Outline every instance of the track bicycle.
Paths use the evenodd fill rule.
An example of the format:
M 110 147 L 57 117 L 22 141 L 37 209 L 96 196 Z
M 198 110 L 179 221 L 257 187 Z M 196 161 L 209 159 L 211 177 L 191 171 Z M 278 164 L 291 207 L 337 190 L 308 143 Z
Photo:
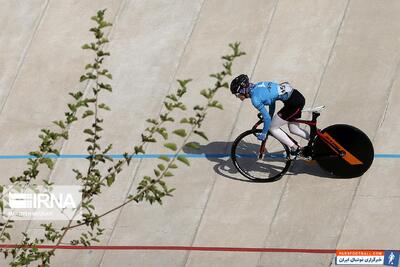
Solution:
M 317 127 L 317 120 L 325 106 L 308 109 L 303 109 L 303 112 L 312 112 L 312 120 L 295 119 L 290 121 L 296 123 L 305 124 L 310 127 L 310 138 L 307 145 L 303 149 L 299 157 L 308 160 L 315 160 L 321 168 L 336 177 L 347 178 L 359 177 L 367 171 L 373 162 L 374 156 L 374 149 L 372 143 L 366 134 L 359 129 L 353 126 L 344 124 L 336 124 L 329 126 L 322 130 Z M 248 179 L 261 182 L 270 182 L 275 181 L 282 177 L 289 169 L 294 159 L 290 159 L 290 148 L 275 138 L 272 134 L 268 133 L 267 138 L 263 141 L 257 140 L 257 134 L 263 130 L 256 128 L 264 122 L 261 113 L 257 115 L 259 119 L 251 129 L 240 134 L 233 143 L 231 150 L 231 158 L 234 165 L 239 172 Z M 298 146 L 298 142 L 285 132 L 288 137 Z

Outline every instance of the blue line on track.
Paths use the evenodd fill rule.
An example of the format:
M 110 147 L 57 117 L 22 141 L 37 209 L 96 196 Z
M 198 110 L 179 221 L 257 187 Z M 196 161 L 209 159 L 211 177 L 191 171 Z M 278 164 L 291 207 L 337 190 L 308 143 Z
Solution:
M 375 158 L 400 158 L 400 154 L 375 154 Z
M 203 154 L 186 154 L 178 154 L 178 156 L 184 156 L 188 158 L 225 158 L 230 157 L 230 154 L 217 153 Z M 85 154 L 64 154 L 59 156 L 55 155 L 47 155 L 46 158 L 50 158 L 54 159 L 58 158 L 63 159 L 83 159 L 89 156 Z M 175 157 L 175 154 L 145 154 L 143 155 L 132 155 L 132 158 L 145 159 L 152 159 L 157 158 L 161 156 L 166 156 L 170 158 Z M 35 156 L 27 155 L 0 155 L 0 160 L 9 159 L 24 159 L 35 158 Z M 375 154 L 374 158 L 396 159 L 400 159 L 400 154 Z M 124 158 L 123 154 L 106 154 L 114 159 L 119 159 Z

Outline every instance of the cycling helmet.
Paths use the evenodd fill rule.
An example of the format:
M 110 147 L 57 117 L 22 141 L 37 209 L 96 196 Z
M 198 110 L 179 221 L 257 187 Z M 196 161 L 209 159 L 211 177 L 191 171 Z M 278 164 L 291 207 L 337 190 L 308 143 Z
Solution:
M 241 88 L 246 88 L 249 84 L 249 78 L 247 75 L 243 74 L 242 74 L 238 76 L 231 81 L 230 88 L 232 94 L 238 94 Z

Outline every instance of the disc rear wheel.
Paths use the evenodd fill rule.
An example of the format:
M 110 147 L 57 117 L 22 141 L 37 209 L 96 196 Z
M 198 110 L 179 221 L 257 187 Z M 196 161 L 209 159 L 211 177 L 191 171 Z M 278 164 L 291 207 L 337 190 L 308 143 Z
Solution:
M 374 155 L 374 151 L 372 143 L 366 134 L 357 128 L 349 125 L 337 124 L 326 128 L 321 132 L 327 134 L 331 137 L 347 151 L 341 156 L 334 152 L 326 142 L 319 137 L 317 137 L 313 145 L 313 156 L 318 163 L 323 169 L 336 176 L 346 178 L 351 178 L 363 175 L 370 167 L 373 161 Z M 355 157 L 349 160 L 348 156 L 351 156 Z

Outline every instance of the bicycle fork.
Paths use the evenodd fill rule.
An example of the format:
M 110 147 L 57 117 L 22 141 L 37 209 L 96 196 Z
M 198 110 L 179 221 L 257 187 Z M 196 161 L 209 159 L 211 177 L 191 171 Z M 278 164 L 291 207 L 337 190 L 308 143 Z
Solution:
M 266 151 L 266 141 L 268 137 L 268 134 L 265 139 L 261 142 L 261 145 L 259 150 L 258 159 L 262 159 L 263 156 Z

